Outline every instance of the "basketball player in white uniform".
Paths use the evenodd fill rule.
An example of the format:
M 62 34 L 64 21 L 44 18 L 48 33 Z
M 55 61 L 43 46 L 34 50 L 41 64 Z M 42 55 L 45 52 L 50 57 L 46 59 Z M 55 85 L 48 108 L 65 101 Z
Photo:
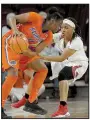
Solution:
M 69 83 L 74 82 L 76 80 L 81 78 L 85 73 L 88 67 L 88 59 L 85 54 L 83 43 L 81 37 L 79 35 L 80 33 L 79 28 L 75 19 L 69 17 L 69 18 L 63 20 L 62 29 L 61 27 L 62 38 L 57 44 L 59 49 L 62 54 L 58 56 L 41 56 L 41 58 L 45 60 L 59 62 L 61 64 L 62 61 L 64 65 L 62 69 L 62 70 L 59 71 L 59 68 L 57 72 L 58 76 L 59 83 L 60 95 L 60 104 L 57 111 L 54 113 L 53 113 L 51 117 L 65 117 L 70 116 L 70 114 L 68 110 L 67 102 L 69 86 Z

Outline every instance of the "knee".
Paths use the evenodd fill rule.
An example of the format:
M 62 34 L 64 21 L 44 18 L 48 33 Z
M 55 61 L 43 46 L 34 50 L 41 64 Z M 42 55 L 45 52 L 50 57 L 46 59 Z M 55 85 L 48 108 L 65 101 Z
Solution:
M 7 75 L 8 76 L 18 76 L 18 70 L 14 68 L 10 68 L 9 70 L 8 68 Z
M 48 72 L 48 69 L 46 67 L 41 69 L 37 72 L 40 73 L 44 76 L 42 77 L 47 76 Z
M 61 82 L 65 81 L 65 75 L 61 72 L 60 72 L 58 77 L 58 81 Z
M 48 68 L 44 68 L 43 70 L 47 75 L 48 73 Z
M 60 72 L 58 78 L 59 81 L 64 81 L 69 80 L 74 78 L 72 72 L 72 67 L 69 67 L 67 66 L 63 68 Z
M 48 68 L 44 68 L 44 70 L 47 74 L 48 72 Z
M 48 68 L 46 67 L 43 68 L 38 71 L 40 72 L 41 71 L 47 73 L 48 73 Z

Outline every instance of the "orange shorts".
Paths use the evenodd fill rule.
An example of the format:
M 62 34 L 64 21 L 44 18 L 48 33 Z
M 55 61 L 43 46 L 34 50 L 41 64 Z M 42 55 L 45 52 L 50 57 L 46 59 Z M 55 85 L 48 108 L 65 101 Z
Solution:
M 39 56 L 37 56 L 29 58 L 28 56 L 20 55 L 19 64 L 19 69 L 23 71 L 26 69 L 27 69 L 27 64 L 37 59 L 39 59 Z
M 4 69 L 5 70 L 11 67 L 15 67 L 13 68 L 19 69 L 23 71 L 26 69 L 27 69 L 27 64 L 39 58 L 38 56 L 37 56 L 30 58 L 26 56 L 17 54 L 13 52 L 9 47 L 8 50 L 8 56 L 7 58 L 5 50 L 3 47 L 2 52 L 2 65 L 4 66 L 2 66 Z

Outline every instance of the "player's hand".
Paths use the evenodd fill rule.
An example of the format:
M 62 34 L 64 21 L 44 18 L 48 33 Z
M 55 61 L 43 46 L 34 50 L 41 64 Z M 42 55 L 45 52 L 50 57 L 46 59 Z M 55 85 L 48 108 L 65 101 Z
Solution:
M 40 59 L 46 60 L 47 58 L 46 57 L 39 54 L 38 57 L 39 55 Z
M 24 37 L 26 36 L 21 32 L 17 30 L 16 30 L 14 31 L 13 32 L 13 37 L 17 37 L 17 36 L 21 37 L 25 36 Z

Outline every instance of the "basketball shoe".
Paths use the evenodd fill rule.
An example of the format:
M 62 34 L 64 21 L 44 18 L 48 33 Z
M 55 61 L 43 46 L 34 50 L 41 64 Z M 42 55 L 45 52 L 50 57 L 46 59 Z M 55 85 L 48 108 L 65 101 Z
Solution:
M 31 103 L 28 101 L 27 101 L 23 109 L 24 111 L 32 113 L 41 115 L 45 115 L 47 112 L 47 111 L 43 109 L 35 103 L 33 103 L 35 102 Z
M 70 113 L 69 113 L 67 105 L 63 106 L 64 105 L 59 105 L 58 110 L 50 116 L 53 118 L 61 118 L 70 116 Z
M 11 104 L 11 107 L 18 108 L 19 108 L 24 105 L 25 105 L 25 104 L 27 100 L 24 96 L 22 99 L 15 103 Z

